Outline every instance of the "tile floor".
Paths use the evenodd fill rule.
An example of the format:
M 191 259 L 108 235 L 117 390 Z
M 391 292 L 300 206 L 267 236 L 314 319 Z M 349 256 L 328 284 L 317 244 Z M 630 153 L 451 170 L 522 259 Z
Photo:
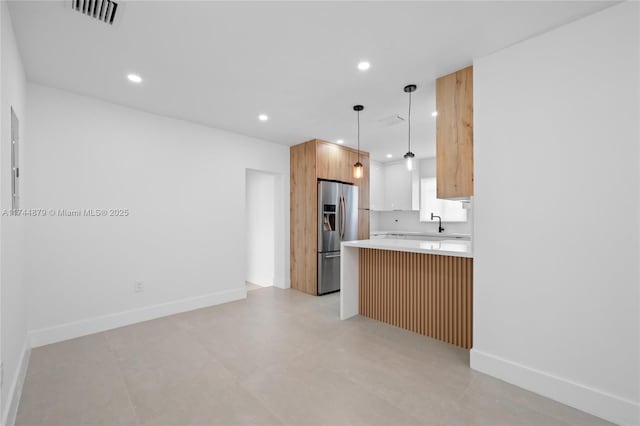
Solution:
M 570 425 L 607 424 L 602 420 L 468 369 L 468 351 L 362 317 L 339 321 L 339 294 L 317 297 L 271 287 L 251 291 L 245 300 L 146 322 L 33 350 L 17 418 L 16 425 L 282 425 Z

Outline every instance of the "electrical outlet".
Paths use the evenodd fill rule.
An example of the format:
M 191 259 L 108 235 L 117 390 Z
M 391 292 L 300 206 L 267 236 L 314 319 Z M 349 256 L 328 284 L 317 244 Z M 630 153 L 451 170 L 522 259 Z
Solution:
M 134 293 L 139 293 L 144 292 L 144 283 L 141 281 L 136 281 L 134 284 Z

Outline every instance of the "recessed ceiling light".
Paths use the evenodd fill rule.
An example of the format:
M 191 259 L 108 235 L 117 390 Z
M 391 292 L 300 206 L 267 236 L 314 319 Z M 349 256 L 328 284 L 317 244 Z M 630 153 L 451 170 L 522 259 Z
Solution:
M 270 118 L 265 114 L 260 114 L 258 117 L 259 120 L 264 122 L 265 121 L 266 121 Z
M 435 111 L 433 113 L 432 111 L 432 116 L 435 117 L 439 114 L 437 113 L 439 112 Z
M 344 144 L 344 140 L 340 139 L 339 139 L 335 141 L 337 142 L 336 143 L 340 144 Z
M 364 71 L 368 70 L 370 67 L 370 63 L 366 61 L 359 62 L 357 66 L 359 70 Z
M 139 75 L 135 74 L 128 74 L 127 76 L 128 80 L 134 83 L 140 83 L 142 82 L 142 78 Z
M 386 157 L 388 158 L 392 158 L 392 154 L 387 154 Z

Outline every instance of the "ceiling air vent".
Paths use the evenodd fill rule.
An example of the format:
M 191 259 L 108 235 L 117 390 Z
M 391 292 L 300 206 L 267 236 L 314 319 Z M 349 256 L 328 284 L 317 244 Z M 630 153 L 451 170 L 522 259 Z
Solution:
M 396 114 L 396 115 L 389 116 L 378 120 L 378 121 L 382 126 L 389 127 L 397 125 L 402 123 L 406 120 L 401 116 Z
M 115 23 L 116 13 L 118 10 L 118 3 L 111 0 L 70 0 L 71 8 L 76 11 L 93 18 L 111 25 Z

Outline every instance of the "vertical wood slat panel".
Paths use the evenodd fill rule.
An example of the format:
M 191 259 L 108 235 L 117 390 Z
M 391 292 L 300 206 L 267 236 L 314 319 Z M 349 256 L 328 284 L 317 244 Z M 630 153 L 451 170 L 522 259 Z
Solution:
M 465 348 L 472 348 L 472 301 L 473 259 L 457 257 L 360 248 L 359 311 L 361 315 L 368 317 L 444 341 Z

